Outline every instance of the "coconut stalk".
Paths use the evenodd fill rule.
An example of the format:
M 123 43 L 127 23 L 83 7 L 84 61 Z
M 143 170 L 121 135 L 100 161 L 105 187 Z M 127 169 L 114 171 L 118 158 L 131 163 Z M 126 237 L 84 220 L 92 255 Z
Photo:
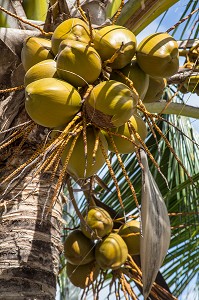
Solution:
M 184 116 L 192 118 L 199 119 L 199 108 L 181 103 L 169 103 L 169 105 L 167 105 L 168 103 L 164 101 L 162 101 L 160 102 L 144 103 L 145 106 L 147 110 L 151 113 L 157 113 L 170 114 L 174 114 L 180 116 Z
M 124 26 L 133 31 L 136 36 L 139 32 L 140 32 L 148 25 L 160 15 L 176 3 L 179 0 L 143 0 L 139 1 L 135 0 L 129 0 L 124 6 L 119 17 L 116 24 Z
M 141 268 L 142 272 L 143 290 L 144 299 L 146 300 L 151 290 L 152 286 L 155 281 L 157 275 L 165 257 L 169 247 L 171 234 L 170 225 L 170 221 L 168 216 L 168 212 L 160 191 L 149 169 L 147 158 L 147 156 L 144 150 L 140 150 L 141 160 L 143 166 L 142 181 L 141 210 L 141 227 L 140 248 Z

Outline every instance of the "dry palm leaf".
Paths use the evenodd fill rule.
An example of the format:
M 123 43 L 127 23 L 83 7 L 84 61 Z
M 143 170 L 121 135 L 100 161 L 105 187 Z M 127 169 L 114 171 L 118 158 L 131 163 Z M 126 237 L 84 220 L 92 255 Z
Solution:
M 141 225 L 142 231 L 140 248 L 141 263 L 143 286 L 143 291 L 144 299 L 146 300 L 149 294 L 156 277 L 165 257 L 170 243 L 170 222 L 167 209 L 160 191 L 149 169 L 148 165 L 147 156 L 145 152 L 142 150 L 140 151 L 141 157 L 141 161 L 143 165 L 142 184 L 141 214 Z

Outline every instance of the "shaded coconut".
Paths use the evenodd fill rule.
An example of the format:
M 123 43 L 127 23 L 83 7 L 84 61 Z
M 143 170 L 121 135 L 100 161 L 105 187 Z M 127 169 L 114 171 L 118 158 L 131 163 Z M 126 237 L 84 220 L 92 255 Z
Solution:
M 64 40 L 60 45 L 59 51 L 57 59 L 57 72 L 60 78 L 61 78 L 72 84 L 74 87 L 84 86 L 87 84 L 92 83 L 99 77 L 102 68 L 101 59 L 99 55 L 96 50 L 92 47 L 84 43 L 76 41 L 70 40 Z
M 118 234 L 122 237 L 126 244 L 128 249 L 128 253 L 131 255 L 136 255 L 140 253 L 140 222 L 136 221 L 137 220 L 133 220 L 131 221 L 130 221 L 121 226 L 118 232 Z
M 76 265 L 83 265 L 92 262 L 95 258 L 94 254 L 95 250 L 94 249 L 95 245 L 93 241 L 87 238 L 80 230 L 76 229 L 71 232 L 67 237 L 64 243 L 64 254 L 69 263 Z
M 136 50 L 136 38 L 134 34 L 129 30 L 123 26 L 115 25 L 109 25 L 97 30 L 94 36 L 94 47 L 100 55 L 103 61 L 110 59 L 117 51 L 121 49 L 116 58 L 110 65 L 112 69 L 120 69 L 126 66 L 130 62 L 134 55 Z
M 149 76 L 149 85 L 146 93 L 144 99 L 143 97 L 143 102 L 148 102 L 148 103 L 152 102 L 156 102 L 160 100 L 161 100 L 162 96 L 163 96 L 164 90 L 167 84 L 167 80 L 164 78 L 153 77 Z
M 102 269 L 107 269 L 111 268 L 112 269 L 116 269 L 123 265 L 127 258 L 128 253 L 128 249 L 127 246 L 121 236 L 116 233 L 111 233 L 101 241 L 97 243 L 95 250 L 95 255 L 96 261 Z
M 132 60 L 128 65 L 123 68 L 119 70 L 122 74 L 132 81 L 134 87 L 138 93 L 140 98 L 143 99 L 147 91 L 149 84 L 149 75 L 144 72 L 139 66 L 136 60 Z M 128 81 L 124 77 L 117 73 L 117 70 L 111 73 L 110 79 L 111 79 L 122 82 L 130 87 L 130 85 Z
M 136 54 L 138 64 L 143 71 L 151 76 L 156 77 L 161 77 L 163 78 L 171 76 L 177 72 L 179 67 L 179 57 L 178 44 L 174 38 L 167 33 L 155 33 L 148 36 L 142 40 L 138 46 Z
M 67 275 L 72 284 L 83 289 L 91 284 L 96 280 L 100 272 L 100 268 L 96 263 L 95 261 L 82 265 L 76 265 L 70 264 L 68 261 L 66 265 Z
M 129 127 L 127 123 L 125 123 L 125 124 L 119 127 L 111 129 L 110 131 L 124 136 L 132 140 L 132 142 L 121 137 L 120 136 L 112 135 L 112 138 L 114 142 L 118 152 L 123 154 L 127 153 L 131 153 L 135 151 L 135 145 L 133 142 L 140 144 L 138 140 L 134 135 L 134 134 L 129 131 Z M 147 128 L 145 123 L 141 117 L 137 114 L 133 114 L 133 115 L 129 120 L 138 134 L 139 134 L 142 140 L 144 141 L 147 135 Z M 109 135 L 104 129 L 103 131 L 102 131 L 106 138 L 108 143 L 108 149 L 113 152 L 116 152 L 114 148 L 113 144 Z
M 26 86 L 25 93 L 26 96 L 25 101 L 25 107 L 28 114 L 33 121 L 40 125 L 47 127 L 58 127 L 68 123 L 81 108 L 81 98 L 79 94 L 75 88 L 67 82 L 54 78 L 44 78 L 35 81 Z
M 104 149 L 105 153 L 108 154 L 108 147 L 107 142 L 103 134 L 93 127 L 89 126 L 86 130 L 87 142 L 87 159 L 85 156 L 85 146 L 83 138 L 83 133 L 81 133 L 77 140 L 67 166 L 67 170 L 69 173 L 77 178 L 86 178 L 91 176 L 98 172 L 105 162 L 104 156 L 100 146 L 97 149 L 95 156 L 95 162 L 93 159 L 93 155 L 95 144 L 96 137 L 98 133 Z M 73 140 L 73 136 L 69 141 L 62 155 L 62 162 L 64 163 L 68 156 L 69 151 Z
M 52 50 L 55 56 L 58 52 L 59 50 L 59 46 L 62 41 L 66 39 L 68 40 L 72 40 L 82 42 L 88 44 L 90 40 L 90 34 L 89 27 L 85 22 L 80 19 L 76 18 L 71 18 L 67 20 L 66 20 L 57 26 L 52 36 L 51 42 L 52 44 Z
M 138 99 L 137 95 L 124 84 L 113 80 L 105 81 L 100 83 L 94 87 L 91 91 L 84 104 L 85 104 L 86 113 L 90 121 L 94 124 L 100 127 L 104 127 L 109 128 L 114 127 L 118 127 L 122 125 L 127 122 L 134 112 Z
M 56 66 L 56 62 L 52 59 L 47 59 L 49 60 L 44 60 L 32 66 L 26 73 L 24 78 L 24 82 L 25 86 L 26 86 L 32 82 L 43 78 L 57 78 L 58 76 Z
M 188 92 L 199 94 L 199 75 L 195 75 L 197 76 L 191 76 L 185 80 L 184 87 L 186 88 Z
M 89 210 L 84 218 L 87 224 L 93 232 L 91 233 L 83 223 L 81 223 L 80 227 L 85 236 L 86 236 L 91 239 L 95 239 L 104 237 L 104 236 L 109 234 L 112 230 L 113 226 L 113 222 L 112 219 L 107 211 L 100 207 L 98 207 L 96 206 L 89 209 Z
M 25 70 L 26 71 L 32 67 L 34 65 L 42 61 L 43 60 L 49 59 L 53 59 L 54 55 L 50 52 L 51 46 L 51 41 L 47 39 L 39 37 L 29 37 L 25 40 L 21 53 L 21 58 L 23 66 Z

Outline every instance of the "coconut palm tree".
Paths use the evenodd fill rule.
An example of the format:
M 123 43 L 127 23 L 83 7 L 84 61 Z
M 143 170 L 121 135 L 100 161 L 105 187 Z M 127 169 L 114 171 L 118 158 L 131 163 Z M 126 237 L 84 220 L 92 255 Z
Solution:
M 135 154 L 121 155 L 122 164 L 116 154 L 111 157 L 111 166 L 114 176 L 110 175 L 107 165 L 89 182 L 76 181 L 74 177 L 62 173 L 62 164 L 57 165 L 56 173 L 41 164 L 47 159 L 42 149 L 46 149 L 51 132 L 48 128 L 38 125 L 31 121 L 26 112 L 24 102 L 24 70 L 21 61 L 21 52 L 24 40 L 30 36 L 42 36 L 49 37 L 59 24 L 71 17 L 87 18 L 94 29 L 113 23 L 127 27 L 137 35 L 157 17 L 161 16 L 160 23 L 166 18 L 167 10 L 179 1 L 152 0 L 138 1 L 133 0 L 123 1 L 80 1 L 50 0 L 47 6 L 47 1 L 20 1 L 2 0 L 0 6 L 1 15 L 0 42 L 1 51 L 0 64 L 0 83 L 1 93 L 0 118 L 1 122 L 0 143 L 0 173 L 2 178 L 0 187 L 1 195 L 0 210 L 1 214 L 0 229 L 1 242 L 0 253 L 0 290 L 2 299 L 55 299 L 57 280 L 59 281 L 62 299 L 67 299 L 67 287 L 72 288 L 67 278 L 65 265 L 66 261 L 63 254 L 63 242 L 67 228 L 79 226 L 79 217 L 82 221 L 81 210 L 91 198 L 89 192 L 90 184 L 94 181 L 92 193 L 96 204 L 107 209 L 113 218 L 117 216 L 128 218 L 139 213 L 138 208 L 132 197 L 132 186 L 136 192 L 136 198 L 139 204 L 143 195 L 143 172 Z M 151 299 L 176 299 L 198 272 L 198 243 L 198 215 L 199 159 L 198 136 L 187 117 L 199 118 L 199 108 L 187 105 L 183 95 L 179 90 L 190 75 L 197 75 L 197 71 L 187 64 L 169 79 L 161 102 L 146 103 L 145 107 L 149 113 L 158 113 L 157 126 L 150 119 L 148 123 L 149 129 L 145 150 L 150 152 L 148 162 L 150 171 L 166 203 L 171 224 L 171 243 L 163 266 L 156 279 L 156 284 L 150 295 Z M 198 24 L 198 1 L 186 1 L 180 17 L 181 21 L 167 32 L 177 37 L 180 52 L 186 64 L 190 48 L 196 66 L 198 58 L 197 46 Z M 103 273 L 94 294 L 97 298 L 101 292 L 113 279 L 113 273 Z M 129 276 L 131 283 L 142 293 L 142 286 L 138 272 L 137 276 Z M 192 26 L 192 33 L 187 42 L 181 42 L 188 26 Z M 134 256 L 132 261 L 140 273 L 140 256 Z M 122 195 L 123 207 L 118 200 L 118 192 Z M 69 208 L 67 197 L 72 202 L 74 209 Z M 93 297 L 87 290 L 84 296 Z M 120 278 L 117 272 L 113 272 L 116 279 Z M 136 297 L 133 290 L 129 297 Z M 123 165 L 128 175 L 124 176 Z M 128 292 L 129 285 L 122 292 Z M 146 119 L 149 115 L 142 111 Z M 113 293 L 118 292 L 116 285 Z M 76 193 L 80 189 L 82 194 Z

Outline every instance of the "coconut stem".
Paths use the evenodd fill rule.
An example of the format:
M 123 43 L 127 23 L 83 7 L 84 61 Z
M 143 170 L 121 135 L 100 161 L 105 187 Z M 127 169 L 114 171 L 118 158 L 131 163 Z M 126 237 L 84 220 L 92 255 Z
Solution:
M 112 24 L 115 24 L 117 20 L 121 13 L 122 9 L 124 5 L 124 0 L 122 0 L 119 8 L 117 12 L 113 17 L 112 20 Z
M 24 89 L 24 85 L 22 85 L 15 87 L 11 88 L 3 89 L 0 90 L 0 93 L 8 93 L 21 90 Z
M 199 11 L 199 8 L 196 9 L 190 13 L 190 14 L 183 18 L 179 21 L 166 31 L 168 33 L 173 30 L 182 23 L 191 17 L 191 16 Z
M 1 6 L 0 5 L 0 10 L 9 15 L 20 21 L 37 29 L 44 35 L 46 36 L 51 35 L 52 35 L 52 32 L 45 32 L 41 27 L 26 20 L 20 17 L 15 14 L 10 12 L 6 9 Z
M 124 46 L 124 44 L 122 41 L 120 48 L 116 50 L 114 54 L 113 54 L 111 58 L 105 61 L 104 60 L 103 67 L 104 69 L 107 65 L 108 64 L 112 64 L 118 56 L 123 50 Z
M 95 138 L 95 142 L 93 151 L 92 156 L 92 161 L 93 159 L 92 165 L 94 165 L 96 161 L 96 154 L 99 147 L 100 130 L 96 129 L 98 130 L 95 130 L 96 135 Z
M 132 133 L 133 131 L 133 133 L 144 149 L 147 154 L 151 160 L 153 164 L 154 164 L 158 171 L 165 181 L 168 187 L 168 183 L 166 178 L 163 173 L 162 173 L 158 164 L 148 148 L 140 136 L 137 132 L 132 124 L 133 123 L 128 122 L 129 128 Z M 162 135 L 162 132 L 161 133 Z
M 124 208 L 123 202 L 122 200 L 121 193 L 119 187 L 118 182 L 116 178 L 115 174 L 111 165 L 111 163 L 109 159 L 103 146 L 103 144 L 100 138 L 99 139 L 99 143 L 107 165 L 111 176 L 114 182 L 116 189 L 119 201 L 122 208 L 123 210 Z
M 193 180 L 192 179 L 187 170 L 180 159 L 178 157 L 174 150 L 169 141 L 155 122 L 154 123 L 153 117 L 146 109 L 144 105 L 142 105 L 142 110 L 144 114 L 149 116 L 153 126 L 155 129 L 160 135 L 163 139 L 176 160 L 182 168 L 187 176 L 188 176 L 189 180 L 194 184 Z M 167 183 L 165 176 L 161 173 L 163 177 L 166 181 Z M 158 165 L 158 170 L 160 173 L 160 169 Z
M 112 136 L 110 132 L 108 133 L 110 140 L 111 144 L 112 144 L 117 157 L 119 163 L 122 169 L 122 171 L 128 184 L 130 188 L 135 202 L 138 209 L 139 210 L 140 210 L 140 206 L 138 202 L 135 190 L 133 186 L 127 173 L 124 165 L 120 155 L 117 149 L 116 145 Z M 125 212 L 124 213 L 125 215 Z
M 170 105 L 165 108 L 167 102 L 155 102 L 151 103 L 145 103 L 145 106 L 147 110 L 151 113 L 159 113 L 164 110 L 164 114 L 174 114 L 178 116 L 184 116 L 192 118 L 199 119 L 199 108 L 184 104 L 178 103 L 170 103 Z
M 80 134 L 80 131 L 74 138 L 72 142 L 71 146 L 68 152 L 68 154 L 64 162 L 61 172 L 57 181 L 57 182 L 51 202 L 48 209 L 47 214 L 51 211 L 54 204 L 56 200 L 63 182 L 64 177 L 66 173 L 66 171 L 68 164 L 69 160 L 71 156 L 77 140 Z
M 77 9 L 78 9 L 80 13 L 83 20 L 87 23 L 88 23 L 88 20 L 84 11 L 81 7 L 80 0 L 76 0 Z
M 9 136 L 8 139 L 4 140 L 3 141 L 0 146 L 0 150 L 4 149 L 5 148 L 14 142 L 18 139 L 26 134 L 26 131 L 29 131 L 29 127 L 33 128 L 36 124 L 33 122 L 32 122 L 27 125 L 26 123 L 22 128 L 18 129 Z M 5 131 L 0 132 L 3 133 L 7 131 Z

